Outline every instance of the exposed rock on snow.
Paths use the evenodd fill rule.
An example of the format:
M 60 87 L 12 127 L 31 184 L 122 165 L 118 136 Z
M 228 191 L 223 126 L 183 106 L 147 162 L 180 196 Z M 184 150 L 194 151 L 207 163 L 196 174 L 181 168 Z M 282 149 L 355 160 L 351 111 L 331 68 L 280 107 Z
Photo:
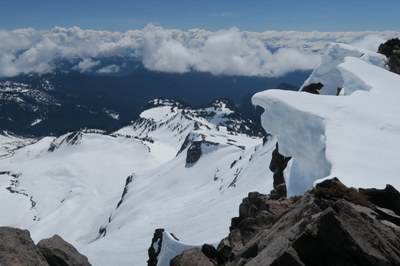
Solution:
M 276 266 L 293 265 L 353 265 L 357 266 L 390 265 L 400 265 L 400 226 L 394 224 L 379 212 L 390 213 L 389 210 L 382 209 L 367 201 L 359 201 L 366 198 L 354 189 L 345 187 L 338 179 L 323 181 L 314 189 L 303 196 L 284 200 L 271 200 L 268 196 L 257 193 L 250 193 L 248 198 L 244 199 L 239 209 L 239 217 L 232 220 L 229 236 L 220 242 L 216 258 L 203 265 L 258 265 L 263 266 L 272 265 Z M 203 260 L 208 257 L 204 254 L 200 254 L 200 249 L 186 251 L 180 256 L 174 258 L 174 265 L 195 265 L 197 259 Z M 392 217 L 397 216 L 392 213 Z
M 200 141 L 194 141 L 187 150 L 186 161 L 187 164 L 191 164 L 196 162 L 200 159 L 202 152 L 201 145 L 202 147 L 202 142 Z
M 156 229 L 153 236 L 150 247 L 148 250 L 148 254 L 149 258 L 147 262 L 148 264 L 148 266 L 156 266 L 158 262 L 158 257 L 161 251 L 164 229 Z
M 66 242 L 60 237 L 56 235 L 49 239 L 41 240 L 36 247 L 30 236 L 29 231 L 8 227 L 0 227 L 0 264 L 5 266 L 12 265 L 31 266 L 29 265 L 42 266 L 90 266 L 88 259 L 77 251 L 73 246 Z
M 391 71 L 395 73 L 400 74 L 400 40 L 397 38 L 389 40 L 388 41 L 380 45 L 378 49 L 378 53 L 384 54 L 388 59 L 388 66 L 390 70 Z
M 271 193 L 271 197 L 275 199 L 277 199 L 288 196 L 287 195 L 287 191 L 286 184 L 284 177 L 284 172 L 291 157 L 286 157 L 280 154 L 279 151 L 279 147 L 277 142 L 275 149 L 272 153 L 272 157 L 270 162 L 269 169 L 274 173 L 273 176 L 273 185 L 274 189 Z
M 315 94 L 320 94 L 320 90 L 322 89 L 324 85 L 322 83 L 318 82 L 319 83 L 312 83 L 302 87 L 301 90 L 301 91 L 310 93 Z
M 203 140 L 201 141 L 194 141 L 187 150 L 186 163 L 188 164 L 192 164 L 198 161 L 200 158 L 204 150 L 206 151 L 214 146 L 218 146 L 220 144 Z

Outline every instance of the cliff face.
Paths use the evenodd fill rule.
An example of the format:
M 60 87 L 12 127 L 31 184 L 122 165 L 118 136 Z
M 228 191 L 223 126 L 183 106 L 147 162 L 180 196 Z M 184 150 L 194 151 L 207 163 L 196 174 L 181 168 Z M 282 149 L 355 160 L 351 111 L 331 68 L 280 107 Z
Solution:
M 321 183 L 301 197 L 277 200 L 270 199 L 269 196 L 254 192 L 244 199 L 239 208 L 239 217 L 233 218 L 229 235 L 221 241 L 216 249 L 208 245 L 199 248 L 186 251 L 172 260 L 170 265 L 201 265 L 318 265 L 400 265 L 400 217 L 396 213 L 400 198 L 399 192 L 390 187 L 383 190 L 359 190 L 345 187 L 338 179 L 334 178 Z M 387 198 L 395 203 L 387 205 Z

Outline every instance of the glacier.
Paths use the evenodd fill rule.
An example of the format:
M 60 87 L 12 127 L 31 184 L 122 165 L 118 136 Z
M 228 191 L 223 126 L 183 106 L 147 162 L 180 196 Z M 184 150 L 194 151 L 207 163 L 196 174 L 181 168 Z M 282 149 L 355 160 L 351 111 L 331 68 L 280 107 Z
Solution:
M 277 136 L 282 155 L 293 157 L 290 167 L 286 170 L 285 175 L 289 195 L 302 194 L 316 183 L 327 178 L 338 177 L 346 186 L 368 188 L 373 187 L 382 188 L 387 184 L 393 185 L 396 189 L 400 189 L 400 181 L 398 171 L 398 164 L 400 145 L 400 108 L 398 104 L 400 97 L 400 76 L 387 70 L 381 55 L 368 52 L 346 45 L 334 44 L 329 48 L 320 65 L 314 71 L 305 84 L 320 82 L 327 86 L 321 89 L 321 96 L 302 92 L 296 92 L 273 90 L 258 93 L 252 97 L 253 104 L 263 107 L 265 111 L 262 115 L 262 124 L 267 131 Z M 343 89 L 339 96 L 335 96 L 337 86 Z

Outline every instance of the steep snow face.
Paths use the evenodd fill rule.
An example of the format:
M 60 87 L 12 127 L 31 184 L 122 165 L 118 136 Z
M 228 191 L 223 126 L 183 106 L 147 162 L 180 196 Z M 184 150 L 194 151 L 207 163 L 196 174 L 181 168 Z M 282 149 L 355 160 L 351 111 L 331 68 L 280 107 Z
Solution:
M 345 58 L 349 56 L 359 58 L 369 63 L 383 68 L 386 64 L 386 58 L 384 55 L 372 52 L 344 44 L 335 43 L 328 46 L 326 53 L 322 57 L 321 62 L 314 70 L 308 79 L 303 84 L 302 88 L 312 83 L 316 83 L 320 82 L 325 86 L 321 89 L 320 94 L 327 95 L 336 95 L 337 91 L 337 88 L 342 88 L 343 82 L 344 82 L 341 71 L 339 70 L 338 65 L 344 62 Z M 354 91 L 351 86 L 341 92 L 346 95 L 350 94 Z
M 272 175 L 268 169 L 268 162 L 275 144 L 275 139 L 262 137 L 251 128 L 252 123 L 237 114 L 223 101 L 215 102 L 212 107 L 194 110 L 170 101 L 160 100 L 141 114 L 141 118 L 131 125 L 109 135 L 99 131 L 91 130 L 69 133 L 57 138 L 47 137 L 17 150 L 0 159 L 0 224 L 28 228 L 35 242 L 57 233 L 74 245 L 87 256 L 93 265 L 146 265 L 147 253 L 154 229 L 162 227 L 173 233 L 186 244 L 193 245 L 216 242 L 228 233 L 230 218 L 237 215 L 237 207 L 249 191 L 269 192 L 272 188 Z M 198 158 L 193 162 L 187 162 L 191 147 L 200 147 L 197 151 Z M 175 248 L 165 256 L 173 256 Z
M 296 194 L 301 193 L 312 186 L 314 181 L 318 182 L 321 178 L 338 176 L 345 185 L 356 187 L 383 187 L 387 184 L 391 184 L 399 190 L 400 180 L 398 176 L 398 164 L 400 144 L 399 138 L 400 130 L 400 108 L 398 104 L 400 97 L 400 76 L 357 57 L 345 57 L 343 62 L 334 71 L 340 75 L 334 78 L 328 74 L 328 79 L 337 84 L 353 94 L 345 96 L 329 96 L 295 92 L 272 90 L 259 93 L 253 97 L 253 103 L 261 106 L 266 110 L 262 116 L 262 123 L 266 130 L 278 136 L 281 152 L 286 156 L 293 156 L 293 163 L 286 173 L 289 193 Z M 336 62 L 323 61 L 329 65 L 325 69 L 331 69 Z M 316 69 L 321 69 L 326 66 L 321 65 Z

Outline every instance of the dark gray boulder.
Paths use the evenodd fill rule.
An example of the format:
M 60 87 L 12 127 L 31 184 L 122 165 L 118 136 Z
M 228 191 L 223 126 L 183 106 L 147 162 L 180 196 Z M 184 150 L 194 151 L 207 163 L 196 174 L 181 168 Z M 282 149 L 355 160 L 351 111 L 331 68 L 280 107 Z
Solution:
M 36 246 L 30 236 L 29 231 L 15 228 L 7 227 L 0 227 L 0 265 L 5 266 L 11 265 L 20 266 L 30 266 L 34 265 L 39 266 L 49 266 L 45 258 Z
M 322 83 L 318 82 L 319 83 L 312 83 L 308 85 L 303 87 L 301 91 L 304 92 L 310 93 L 313 94 L 320 94 L 320 91 L 324 85 Z
M 385 189 L 377 189 L 373 188 L 371 189 L 359 189 L 360 193 L 361 193 L 370 201 L 377 206 L 388 209 L 392 210 L 395 214 L 400 215 L 400 192 L 396 190 L 393 186 L 389 185 L 386 185 Z
M 272 153 L 272 157 L 270 163 L 269 168 L 273 173 L 273 185 L 274 189 L 270 192 L 270 197 L 274 199 L 284 198 L 287 196 L 287 192 L 286 185 L 284 177 L 284 171 L 287 166 L 288 162 L 290 161 L 291 157 L 286 157 L 280 154 L 279 152 L 279 148 L 278 141 L 274 150 Z
M 66 266 L 89 266 L 91 265 L 88 260 L 87 257 L 81 254 L 70 244 L 57 235 L 54 235 L 53 237 L 46 239 L 41 240 L 37 245 L 40 251 L 46 259 L 49 265 Z
M 391 71 L 395 73 L 400 74 L 400 40 L 397 38 L 393 38 L 395 39 L 391 39 L 386 42 L 381 44 L 378 49 L 378 53 L 384 54 L 388 59 L 388 63 L 387 63 L 390 70 Z

